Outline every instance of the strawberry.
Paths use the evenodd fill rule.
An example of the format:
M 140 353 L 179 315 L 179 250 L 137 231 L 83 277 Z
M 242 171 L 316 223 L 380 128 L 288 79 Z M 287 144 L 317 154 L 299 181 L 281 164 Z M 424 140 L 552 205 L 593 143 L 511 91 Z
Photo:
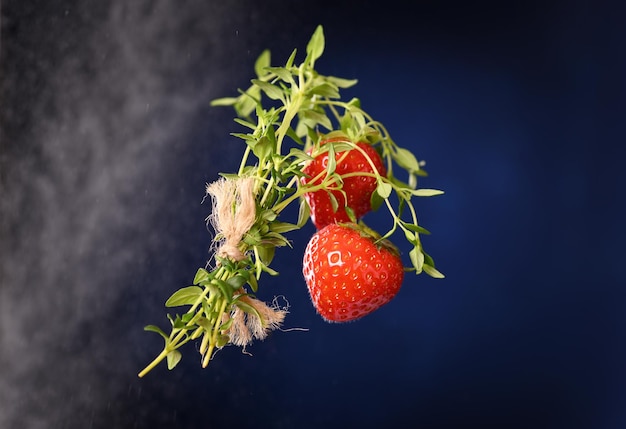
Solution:
M 346 193 L 347 201 L 341 191 L 333 191 L 321 190 L 306 193 L 304 196 L 311 210 L 311 219 L 316 228 L 320 229 L 329 224 L 339 222 L 350 222 L 351 220 L 345 208 L 346 205 L 353 211 L 355 218 L 359 219 L 371 210 L 371 195 L 376 190 L 377 182 L 375 177 L 359 176 L 344 177 L 342 190 Z M 343 160 L 337 162 L 335 172 L 342 176 L 346 174 L 361 172 L 373 173 L 372 167 L 363 153 L 356 149 L 351 149 Z M 315 184 L 321 182 L 323 176 L 313 183 L 313 179 L 321 173 L 325 171 L 328 163 L 328 151 L 316 156 L 302 171 L 308 176 L 303 177 L 302 182 L 306 184 Z M 371 160 L 380 175 L 385 176 L 386 170 L 382 159 L 378 153 L 369 143 L 360 142 L 356 145 L 363 150 Z M 328 192 L 332 192 L 338 204 L 337 211 L 334 210 Z M 320 142 L 324 145 L 331 141 L 341 141 L 345 138 L 334 138 Z M 334 157 L 338 160 L 343 156 L 344 152 L 337 152 Z
M 352 223 L 342 224 L 333 223 L 316 232 L 310 240 L 305 250 L 303 262 L 303 272 L 312 302 L 318 313 L 328 322 L 345 322 L 358 319 L 374 311 L 391 300 L 399 291 L 404 275 L 404 268 L 397 249 L 386 240 L 375 244 L 376 234 L 370 230 Z

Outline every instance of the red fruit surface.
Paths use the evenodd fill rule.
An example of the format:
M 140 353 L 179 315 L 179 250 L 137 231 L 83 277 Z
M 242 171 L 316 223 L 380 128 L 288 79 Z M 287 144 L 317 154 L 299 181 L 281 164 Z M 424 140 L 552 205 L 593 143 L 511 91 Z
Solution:
M 356 320 L 374 311 L 390 301 L 398 293 L 405 275 L 401 259 L 395 250 L 375 245 L 371 237 L 352 227 L 341 224 L 330 224 L 314 234 L 306 247 L 303 262 L 303 272 L 312 302 L 317 311 L 327 322 L 344 322 Z
M 377 186 L 376 177 L 355 176 L 343 178 L 343 189 L 347 195 L 347 200 L 340 191 L 331 191 L 337 200 L 338 204 L 338 210 L 334 211 L 327 191 L 323 190 L 306 193 L 305 198 L 311 210 L 311 219 L 316 228 L 320 229 L 329 224 L 339 222 L 349 222 L 350 219 L 345 209 L 346 205 L 352 209 L 358 220 L 372 209 L 370 199 Z M 338 162 L 335 170 L 337 174 L 344 175 L 350 173 L 361 172 L 374 173 L 373 169 L 363 153 L 356 149 L 351 149 L 342 161 Z M 328 151 L 318 156 L 302 170 L 309 176 L 302 179 L 303 183 L 310 183 L 314 184 L 323 181 L 323 176 L 314 182 L 313 179 L 319 174 L 325 171 L 328 164 Z M 385 176 L 386 170 L 382 159 L 378 153 L 370 144 L 360 142 L 356 145 L 367 154 L 374 164 L 380 175 Z M 344 152 L 337 152 L 334 157 L 338 160 L 343 156 Z M 324 144 L 337 139 L 333 139 L 320 143 Z

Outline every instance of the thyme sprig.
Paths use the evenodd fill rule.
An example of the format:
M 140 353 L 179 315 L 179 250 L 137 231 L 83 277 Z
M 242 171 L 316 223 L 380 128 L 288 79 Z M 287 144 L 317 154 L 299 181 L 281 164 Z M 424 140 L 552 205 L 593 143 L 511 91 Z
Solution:
M 444 277 L 435 267 L 434 260 L 423 250 L 420 235 L 430 233 L 419 224 L 413 198 L 440 195 L 442 191 L 417 187 L 418 178 L 427 176 L 422 162 L 410 151 L 397 145 L 391 138 L 386 128 L 362 109 L 359 99 L 342 100 L 340 92 L 355 85 L 357 80 L 319 74 L 314 67 L 324 50 L 325 42 L 323 28 L 318 26 L 307 45 L 305 59 L 296 66 L 297 49 L 293 51 L 283 67 L 272 66 L 270 50 L 264 50 L 253 65 L 256 75 L 247 89 L 239 91 L 239 96 L 215 99 L 212 106 L 233 106 L 237 116 L 234 121 L 245 130 L 231 134 L 246 142 L 241 162 L 237 173 L 221 173 L 223 180 L 237 181 L 247 177 L 254 180 L 252 195 L 256 208 L 254 222 L 236 246 L 244 257 L 239 260 L 218 255 L 214 255 L 215 266 L 198 269 L 191 285 L 175 291 L 165 303 L 168 308 L 188 307 L 184 313 L 168 317 L 171 326 L 169 335 L 153 324 L 144 329 L 160 334 L 165 344 L 159 355 L 138 374 L 141 378 L 165 359 L 170 370 L 178 364 L 182 356 L 179 349 L 189 341 L 199 340 L 202 366 L 206 368 L 215 352 L 228 344 L 244 346 L 254 339 L 263 339 L 269 331 L 279 326 L 286 313 L 285 309 L 267 305 L 254 297 L 263 273 L 273 276 L 279 274 L 270 267 L 277 247 L 291 246 L 285 234 L 303 227 L 309 219 L 310 210 L 303 197 L 308 191 L 342 191 L 343 180 L 351 175 L 367 175 L 376 178 L 377 186 L 371 201 L 373 210 L 385 206 L 392 220 L 390 229 L 379 237 L 383 241 L 400 229 L 411 246 L 409 270 L 439 278 Z M 373 167 L 373 173 L 337 174 L 335 155 L 349 150 L 360 150 Z M 327 170 L 314 180 L 304 183 L 302 169 L 313 157 L 329 151 Z M 355 144 L 365 140 L 379 151 L 386 165 L 386 175 L 380 174 L 367 154 Z M 287 223 L 283 218 L 283 210 L 295 203 L 299 204 L 298 218 Z M 334 209 L 338 208 L 338 200 L 329 192 Z M 322 139 L 331 141 L 321 146 Z M 214 240 L 223 239 L 218 233 Z

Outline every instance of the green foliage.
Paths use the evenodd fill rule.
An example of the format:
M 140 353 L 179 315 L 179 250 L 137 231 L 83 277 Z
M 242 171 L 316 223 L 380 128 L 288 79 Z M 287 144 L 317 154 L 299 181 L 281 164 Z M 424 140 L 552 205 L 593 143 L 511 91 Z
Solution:
M 178 290 L 166 301 L 165 306 L 168 307 L 174 307 L 188 305 L 192 305 L 201 294 L 203 290 L 199 287 L 195 286 L 190 286 Z
M 337 155 L 352 150 L 360 150 L 372 165 L 377 184 L 371 200 L 373 210 L 387 209 L 393 224 L 379 239 L 383 241 L 399 230 L 411 246 L 409 257 L 413 271 L 439 278 L 444 277 L 435 267 L 433 259 L 423 251 L 420 235 L 430 233 L 418 224 L 413 198 L 440 195 L 442 191 L 417 187 L 417 178 L 427 176 L 422 164 L 411 151 L 397 145 L 391 138 L 385 127 L 363 110 L 359 98 L 342 101 L 341 91 L 356 84 L 357 80 L 322 75 L 313 68 L 325 50 L 325 39 L 322 26 L 318 25 L 306 47 L 306 56 L 300 64 L 296 64 L 297 50 L 293 51 L 283 66 L 273 65 L 270 50 L 262 51 L 254 65 L 255 76 L 246 90 L 239 90 L 239 95 L 212 100 L 211 106 L 232 106 L 237 116 L 234 122 L 243 129 L 231 134 L 242 140 L 245 148 L 237 173 L 220 173 L 227 178 L 252 177 L 255 181 L 256 218 L 253 225 L 243 236 L 240 246 L 246 257 L 240 262 L 215 255 L 215 269 L 197 269 L 192 285 L 175 291 L 165 303 L 166 307 L 188 307 L 182 315 L 168 316 L 172 329 L 169 335 L 153 324 L 144 329 L 159 334 L 165 341 L 163 352 L 139 374 L 143 376 L 165 358 L 170 369 L 178 364 L 182 356 L 178 349 L 191 340 L 201 340 L 199 350 L 203 357 L 203 366 L 207 365 L 214 351 L 230 343 L 229 329 L 233 322 L 229 315 L 237 308 L 251 317 L 261 317 L 257 308 L 241 298 L 258 291 L 258 282 L 263 274 L 278 275 L 270 266 L 280 247 L 291 245 L 285 234 L 303 227 L 309 219 L 310 210 L 303 197 L 307 192 L 328 191 L 334 211 L 339 208 L 339 201 L 330 191 L 342 192 L 343 178 L 337 171 Z M 308 184 L 302 184 L 303 168 L 314 156 L 327 151 L 329 156 L 326 171 Z M 368 142 L 382 155 L 387 172 L 384 177 L 376 169 L 371 159 L 356 143 L 362 141 Z M 288 206 L 297 203 L 299 207 L 297 220 L 286 221 L 281 215 Z M 323 146 L 319 141 L 333 137 L 332 141 Z M 353 210 L 347 208 L 348 215 L 355 221 Z

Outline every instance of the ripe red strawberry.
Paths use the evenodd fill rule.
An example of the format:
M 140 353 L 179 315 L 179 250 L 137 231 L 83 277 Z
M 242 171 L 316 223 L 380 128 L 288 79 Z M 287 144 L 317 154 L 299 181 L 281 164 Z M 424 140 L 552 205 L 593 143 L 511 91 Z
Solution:
M 331 191 L 338 203 L 337 212 L 334 211 L 327 190 L 306 193 L 305 198 L 311 210 L 311 219 L 315 226 L 320 229 L 329 224 L 339 222 L 350 222 L 350 218 L 345 209 L 346 205 L 351 208 L 356 218 L 359 219 L 371 210 L 370 198 L 377 186 L 376 178 L 364 176 L 353 176 L 343 178 L 343 190 L 346 194 L 348 201 L 340 191 Z M 374 173 L 372 167 L 364 155 L 358 149 L 351 149 L 342 161 L 338 162 L 335 170 L 337 174 L 344 175 L 349 173 L 362 172 Z M 328 164 L 328 151 L 317 157 L 302 170 L 307 176 L 302 179 L 303 183 L 319 183 L 323 177 L 314 182 L 313 179 L 320 173 L 325 171 Z M 382 159 L 376 150 L 368 143 L 360 142 L 356 145 L 367 154 L 374 164 L 380 175 L 386 175 L 386 170 Z M 330 141 L 342 141 L 339 137 L 321 142 L 325 145 Z M 344 152 L 337 152 L 334 157 L 338 160 L 343 156 Z
M 303 272 L 313 304 L 317 311 L 327 322 L 345 322 L 358 319 L 374 311 L 391 300 L 399 291 L 404 275 L 403 265 L 396 248 L 388 242 L 375 245 L 373 236 L 355 224 L 331 224 L 313 234 L 305 250 L 303 262 Z

